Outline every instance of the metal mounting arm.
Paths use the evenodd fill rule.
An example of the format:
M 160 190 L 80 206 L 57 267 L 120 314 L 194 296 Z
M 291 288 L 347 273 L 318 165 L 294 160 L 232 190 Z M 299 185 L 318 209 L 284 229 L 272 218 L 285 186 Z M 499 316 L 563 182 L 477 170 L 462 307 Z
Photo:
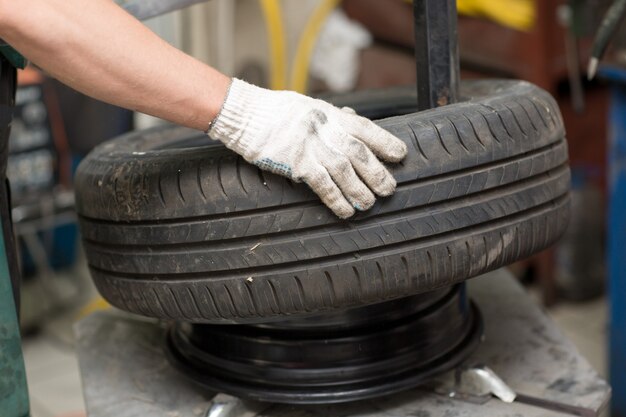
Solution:
M 417 73 L 418 107 L 420 111 L 453 103 L 458 100 L 459 76 L 459 62 L 457 32 L 457 13 L 456 0 L 414 0 L 415 42 Z

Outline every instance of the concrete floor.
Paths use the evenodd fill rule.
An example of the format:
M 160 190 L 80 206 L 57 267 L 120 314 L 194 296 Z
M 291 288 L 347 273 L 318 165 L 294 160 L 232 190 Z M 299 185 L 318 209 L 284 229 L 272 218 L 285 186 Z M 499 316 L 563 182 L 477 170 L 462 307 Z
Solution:
M 32 417 L 77 417 L 83 415 L 85 407 L 82 396 L 80 376 L 76 357 L 73 351 L 71 326 L 78 317 L 77 309 L 63 315 L 47 324 L 38 335 L 24 340 L 24 351 L 31 401 Z M 607 299 L 601 298 L 594 301 L 583 303 L 561 303 L 548 312 L 582 353 L 602 376 L 607 376 L 606 354 L 607 326 Z

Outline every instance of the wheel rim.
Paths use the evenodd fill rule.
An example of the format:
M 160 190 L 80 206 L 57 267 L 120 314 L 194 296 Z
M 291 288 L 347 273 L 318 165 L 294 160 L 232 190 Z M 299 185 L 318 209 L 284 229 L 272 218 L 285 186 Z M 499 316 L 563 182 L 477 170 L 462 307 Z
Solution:
M 187 323 L 174 323 L 168 332 L 167 351 L 169 360 L 190 379 L 208 390 L 223 392 L 243 398 L 271 402 L 301 404 L 337 403 L 371 398 L 415 387 L 442 372 L 452 369 L 468 357 L 479 344 L 482 333 L 482 320 L 478 310 L 468 299 L 463 284 L 451 288 L 351 310 L 269 324 L 253 325 L 194 325 Z

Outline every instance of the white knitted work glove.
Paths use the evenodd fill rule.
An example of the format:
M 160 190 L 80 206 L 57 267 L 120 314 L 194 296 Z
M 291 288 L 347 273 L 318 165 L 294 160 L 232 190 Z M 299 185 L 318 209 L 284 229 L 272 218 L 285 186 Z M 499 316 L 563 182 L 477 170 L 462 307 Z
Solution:
M 407 148 L 403 142 L 368 119 L 358 116 L 349 108 L 340 109 L 326 102 L 288 91 L 271 91 L 234 79 L 221 112 L 211 126 L 208 133 L 211 138 L 220 140 L 229 148 L 260 168 L 287 177 L 296 182 L 304 181 L 338 217 L 345 219 L 353 215 L 356 210 L 368 210 L 375 202 L 374 192 L 380 196 L 389 196 L 395 191 L 396 181 L 376 156 L 388 162 L 399 162 L 407 155 Z

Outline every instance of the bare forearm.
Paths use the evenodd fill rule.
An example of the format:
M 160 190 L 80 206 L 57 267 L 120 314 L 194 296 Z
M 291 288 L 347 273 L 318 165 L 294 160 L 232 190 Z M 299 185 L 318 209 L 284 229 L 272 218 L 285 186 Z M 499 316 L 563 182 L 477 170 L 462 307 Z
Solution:
M 29 59 L 61 81 L 82 92 L 98 99 L 127 108 L 150 114 L 186 126 L 202 130 L 207 128 L 209 123 L 219 111 L 230 81 L 228 77 L 172 47 L 109 0 L 0 0 L 0 37 L 16 48 Z

